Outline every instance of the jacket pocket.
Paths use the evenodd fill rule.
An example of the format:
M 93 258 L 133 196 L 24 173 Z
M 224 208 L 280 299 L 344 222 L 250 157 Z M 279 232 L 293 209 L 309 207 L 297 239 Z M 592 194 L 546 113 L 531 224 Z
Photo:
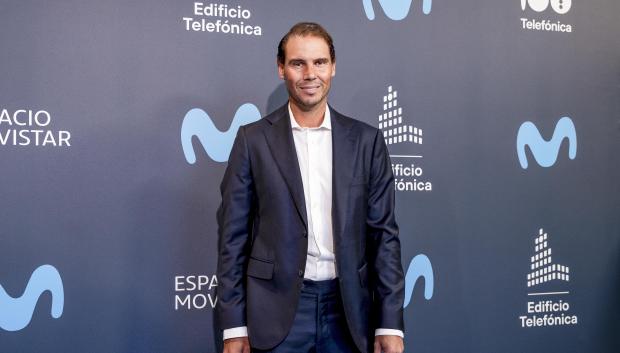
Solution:
M 247 270 L 247 275 L 253 277 L 263 279 L 271 279 L 273 276 L 274 262 L 250 257 Z
M 360 283 L 362 287 L 366 287 L 367 285 L 367 276 L 368 278 L 367 269 L 367 263 L 364 263 L 358 270 L 359 277 L 360 279 Z

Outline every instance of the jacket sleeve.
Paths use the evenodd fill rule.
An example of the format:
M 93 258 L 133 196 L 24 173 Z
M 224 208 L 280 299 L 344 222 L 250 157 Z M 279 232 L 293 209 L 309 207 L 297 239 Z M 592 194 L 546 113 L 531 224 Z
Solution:
M 252 213 L 254 212 L 254 190 L 249 151 L 243 125 L 238 131 L 231 151 L 228 164 L 220 188 L 222 200 L 217 212 L 218 234 L 218 251 L 217 272 L 218 284 L 217 291 L 218 303 L 215 309 L 216 319 L 220 329 L 225 329 L 242 326 L 246 326 L 246 300 L 245 273 L 250 250 L 250 245 Z
M 372 278 L 376 320 L 376 328 L 384 328 L 404 331 L 403 311 L 404 289 L 404 277 L 401 259 L 401 252 L 398 227 L 395 218 L 395 200 L 394 177 L 392 171 L 390 157 L 381 132 L 377 131 L 374 141 L 371 168 L 369 178 L 369 202 L 366 224 L 371 248 L 375 252 L 370 256 L 373 267 Z

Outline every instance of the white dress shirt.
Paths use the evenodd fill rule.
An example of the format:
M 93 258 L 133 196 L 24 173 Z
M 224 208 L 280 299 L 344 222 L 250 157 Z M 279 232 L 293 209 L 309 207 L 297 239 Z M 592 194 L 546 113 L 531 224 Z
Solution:
M 331 116 L 329 107 L 326 108 L 323 121 L 319 127 L 301 127 L 295 118 L 289 104 L 288 108 L 294 143 L 302 179 L 308 225 L 308 246 L 304 278 L 316 281 L 333 279 L 337 277 L 333 244 L 332 211 L 332 139 Z M 224 339 L 247 336 L 247 326 L 223 330 Z M 399 330 L 379 328 L 375 330 L 375 335 L 397 335 L 403 338 L 403 332 Z
M 304 278 L 315 281 L 328 280 L 336 278 L 335 259 L 333 244 L 332 212 L 332 149 L 331 116 L 328 108 L 325 113 L 323 121 L 319 127 L 308 128 L 300 126 L 294 117 L 289 104 L 289 114 L 297 157 L 301 174 L 305 200 L 308 229 L 308 246 Z

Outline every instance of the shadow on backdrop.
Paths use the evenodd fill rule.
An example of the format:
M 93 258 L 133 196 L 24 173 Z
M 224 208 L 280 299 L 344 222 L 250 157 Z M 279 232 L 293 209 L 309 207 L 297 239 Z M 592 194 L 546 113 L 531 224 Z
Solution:
M 272 112 L 286 103 L 288 99 L 288 93 L 285 85 L 282 81 L 274 90 L 269 96 L 267 102 L 267 108 L 266 110 L 267 114 Z

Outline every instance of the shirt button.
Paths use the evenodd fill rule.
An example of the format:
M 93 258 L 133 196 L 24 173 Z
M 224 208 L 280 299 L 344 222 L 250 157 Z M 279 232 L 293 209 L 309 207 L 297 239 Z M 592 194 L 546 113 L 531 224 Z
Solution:
M 303 277 L 304 273 L 304 271 L 303 270 L 299 270 L 298 275 L 300 276 L 298 277 Z

